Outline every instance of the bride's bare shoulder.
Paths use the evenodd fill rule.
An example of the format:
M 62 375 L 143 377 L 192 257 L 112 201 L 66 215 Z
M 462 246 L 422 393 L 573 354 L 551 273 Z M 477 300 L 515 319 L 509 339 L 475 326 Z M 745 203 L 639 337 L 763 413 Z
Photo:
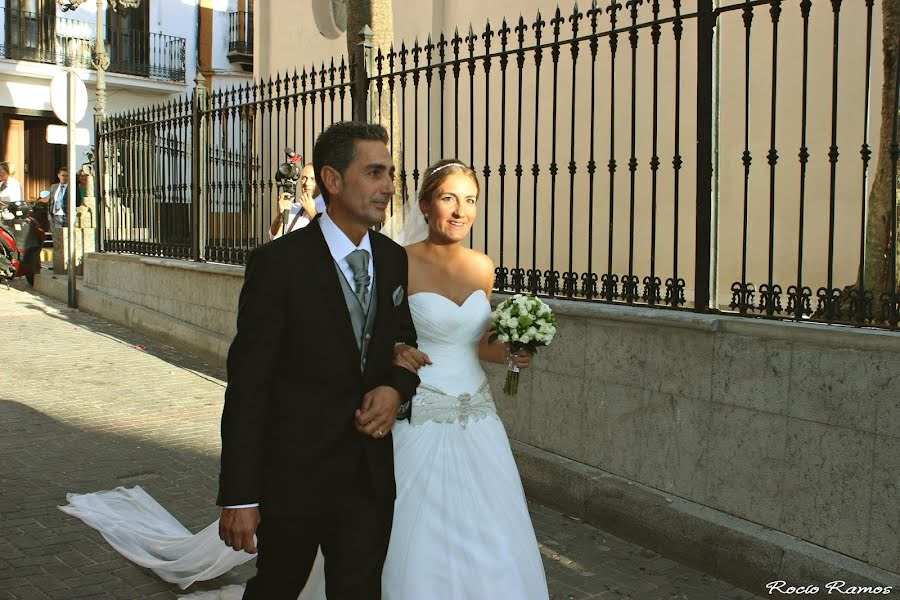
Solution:
M 473 249 L 465 248 L 467 262 L 472 265 L 472 268 L 481 271 L 493 272 L 494 264 L 491 258 L 483 252 Z
M 467 268 L 475 281 L 484 282 L 480 285 L 488 292 L 493 285 L 494 275 L 494 264 L 491 258 L 483 252 L 476 250 L 466 248 L 466 258 Z

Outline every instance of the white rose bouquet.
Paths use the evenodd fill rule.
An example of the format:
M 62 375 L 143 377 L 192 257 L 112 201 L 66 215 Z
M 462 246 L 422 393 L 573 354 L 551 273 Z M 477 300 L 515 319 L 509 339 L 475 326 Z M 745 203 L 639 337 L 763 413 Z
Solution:
M 531 294 L 518 294 L 499 304 L 491 314 L 490 341 L 498 340 L 508 344 L 512 353 L 523 349 L 533 356 L 539 347 L 549 345 L 556 332 L 556 319 L 549 306 Z M 508 395 L 517 395 L 519 376 L 519 369 L 511 360 L 503 390 Z

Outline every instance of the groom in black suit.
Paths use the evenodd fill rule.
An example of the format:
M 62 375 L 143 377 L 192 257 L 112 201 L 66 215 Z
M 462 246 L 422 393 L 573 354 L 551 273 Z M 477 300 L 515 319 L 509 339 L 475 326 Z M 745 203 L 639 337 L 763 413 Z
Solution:
M 295 600 L 306 582 L 319 545 L 324 556 L 328 600 L 364 600 L 381 598 L 380 576 L 390 537 L 395 493 L 391 428 L 398 413 L 403 416 L 419 382 L 416 374 L 392 364 L 395 343 L 415 344 L 416 336 L 406 298 L 407 257 L 403 248 L 369 228 L 381 222 L 394 192 L 394 171 L 386 130 L 378 125 L 344 121 L 327 128 L 315 142 L 314 161 L 317 182 L 329 208 L 308 226 L 252 251 L 240 297 L 236 334 L 227 359 L 228 380 L 221 426 L 222 444 L 218 505 L 223 507 L 219 535 L 230 547 L 255 552 L 258 544 L 257 574 L 247 585 L 244 600 Z

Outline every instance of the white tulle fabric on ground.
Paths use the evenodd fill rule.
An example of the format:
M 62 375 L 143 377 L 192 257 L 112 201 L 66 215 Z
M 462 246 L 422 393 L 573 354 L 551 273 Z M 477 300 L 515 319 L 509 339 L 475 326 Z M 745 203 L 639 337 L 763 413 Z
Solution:
M 88 494 L 67 494 L 69 505 L 59 507 L 64 512 L 76 516 L 95 529 L 120 553 L 133 562 L 151 569 L 164 580 L 185 588 L 196 581 L 214 578 L 238 565 L 251 560 L 253 556 L 244 552 L 236 552 L 223 544 L 218 535 L 218 520 L 195 536 L 138 485 L 133 488 L 120 487 L 113 490 Z
M 448 397 L 482 398 L 478 410 L 456 410 L 467 418 L 455 420 L 451 402 L 441 422 L 414 419 L 414 425 L 404 421 L 395 424 L 393 436 L 398 497 L 396 502 L 392 533 L 382 581 L 383 600 L 545 600 L 549 597 L 542 563 L 521 483 L 505 430 L 483 389 L 486 379 L 477 355 L 477 345 L 489 323 L 490 305 L 483 291 L 477 290 L 460 305 L 440 295 L 424 291 L 410 295 L 409 303 L 421 348 L 434 363 L 419 371 L 423 385 Z M 140 488 L 81 495 L 69 494 L 70 505 L 61 509 L 80 518 L 99 531 L 124 556 L 157 572 L 163 579 L 186 586 L 195 581 L 210 579 L 253 557 L 227 549 L 218 538 L 218 522 L 194 536 Z M 324 600 L 324 563 L 320 553 L 300 600 Z M 243 586 L 228 586 L 218 590 L 198 592 L 181 598 L 185 600 L 240 600 Z M 427 400 L 423 387 L 413 400 L 413 412 Z M 439 402 L 421 413 L 440 414 Z
M 547 600 L 548 592 L 542 563 L 523 490 L 504 426 L 495 413 L 479 418 L 474 410 L 471 417 L 450 423 L 428 421 L 420 425 L 398 422 L 393 431 L 398 496 L 390 544 L 383 575 L 383 596 L 385 600 L 481 600 L 488 599 Z M 477 345 L 488 325 L 490 305 L 483 291 L 474 291 L 461 306 L 440 295 L 427 292 L 411 294 L 409 304 L 417 331 L 419 346 L 434 363 L 419 370 L 422 383 L 453 396 L 476 395 L 486 379 L 477 355 Z M 413 401 L 413 415 L 421 396 L 421 391 Z
M 179 585 L 183 590 L 195 582 L 212 579 L 239 565 L 252 560 L 254 556 L 244 552 L 236 552 L 222 542 L 218 535 L 218 520 L 194 535 L 139 486 L 132 488 L 119 487 L 113 490 L 84 494 L 67 494 L 68 505 L 58 507 L 64 512 L 77 517 L 98 531 L 117 552 L 138 565 L 151 569 L 163 580 Z M 321 577 L 316 581 L 312 576 L 301 600 L 324 600 L 324 582 L 321 555 L 315 560 Z M 243 588 L 239 586 L 228 586 L 238 591 L 225 589 L 189 595 L 192 600 L 212 600 L 220 598 L 240 598 Z

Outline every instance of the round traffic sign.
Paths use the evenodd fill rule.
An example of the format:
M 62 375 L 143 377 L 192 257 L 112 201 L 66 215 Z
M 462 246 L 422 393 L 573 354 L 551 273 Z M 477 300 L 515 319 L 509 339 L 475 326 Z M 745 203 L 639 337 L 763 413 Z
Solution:
M 55 115 L 63 122 L 67 122 L 67 79 L 68 73 L 61 73 L 54 77 L 50 84 L 50 96 L 51 106 Z M 88 100 L 87 91 L 83 81 L 77 74 L 73 73 L 75 85 L 74 84 L 75 100 L 74 122 L 78 123 L 84 116 L 87 108 Z

